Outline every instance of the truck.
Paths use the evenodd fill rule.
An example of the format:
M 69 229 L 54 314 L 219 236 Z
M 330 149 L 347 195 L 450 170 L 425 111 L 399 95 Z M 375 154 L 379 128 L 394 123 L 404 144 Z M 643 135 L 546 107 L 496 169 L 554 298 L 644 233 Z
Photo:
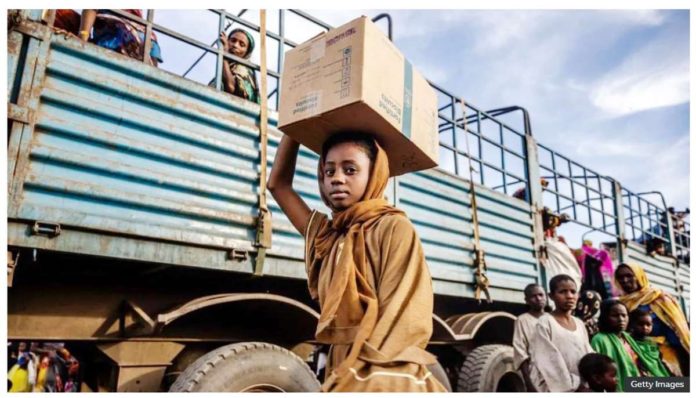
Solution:
M 282 134 L 277 128 L 278 81 L 282 78 L 283 51 L 298 44 L 284 33 L 285 18 L 300 18 L 326 31 L 332 27 L 301 10 L 277 10 L 279 29 L 264 32 L 277 45 L 278 65 L 266 72 L 276 88 L 268 91 L 268 109 L 221 91 L 219 77 L 209 85 L 97 46 L 54 27 L 55 10 L 8 10 L 8 341 L 63 342 L 81 363 L 82 391 L 319 391 L 325 347 L 314 337 L 320 307 L 308 295 L 304 263 L 304 242 L 272 198 L 268 197 L 269 218 L 262 209 L 266 177 Z M 569 224 L 598 236 L 619 262 L 634 262 L 644 267 L 652 283 L 677 298 L 689 315 L 689 223 L 675 227 L 670 209 L 622 186 L 619 181 L 592 170 L 537 142 L 532 134 L 529 113 L 518 106 L 483 111 L 431 81 L 439 100 L 440 167 L 390 179 L 388 200 L 407 213 L 420 236 L 432 277 L 434 294 L 433 333 L 427 349 L 439 359 L 431 371 L 451 391 L 525 391 L 524 379 L 513 365 L 512 338 L 515 317 L 525 311 L 523 290 L 529 283 L 547 284 L 544 219 L 568 214 Z M 311 207 L 327 212 L 320 198 L 316 181 L 317 154 L 301 147 L 294 187 Z M 220 76 L 224 51 L 154 22 L 155 9 L 143 19 L 114 9 L 113 13 L 214 56 L 215 76 Z M 215 9 L 221 31 L 232 22 L 256 33 L 266 30 L 243 15 Z M 663 241 L 669 250 L 663 255 L 646 253 L 645 236 Z M 522 129 L 502 120 L 522 115 Z

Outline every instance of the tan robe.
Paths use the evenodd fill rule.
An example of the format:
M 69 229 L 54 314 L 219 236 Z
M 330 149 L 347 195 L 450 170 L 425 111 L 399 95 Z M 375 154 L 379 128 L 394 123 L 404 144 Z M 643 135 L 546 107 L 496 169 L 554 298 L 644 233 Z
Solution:
M 589 342 L 589 338 L 584 323 L 577 318 L 573 318 L 575 325 L 575 331 L 568 330 L 559 324 L 551 314 L 547 313 L 540 317 L 536 326 L 536 331 L 530 345 L 530 379 L 538 392 L 575 392 L 580 385 L 581 381 L 578 365 L 583 356 L 594 351 Z
M 365 232 L 366 260 L 368 265 L 363 276 L 358 270 L 354 278 L 365 278 L 377 298 L 378 308 L 376 322 L 360 351 L 359 355 L 342 376 L 335 371 L 347 358 L 354 338 L 358 334 L 363 313 L 346 313 L 339 308 L 330 326 L 325 327 L 331 332 L 332 345 L 327 363 L 326 380 L 323 386 L 323 391 L 340 392 L 398 392 L 402 391 L 423 392 L 446 392 L 444 388 L 428 370 L 426 365 L 436 363 L 436 357 L 424 350 L 432 333 L 433 295 L 432 282 L 419 239 L 410 221 L 403 214 L 388 214 L 381 217 Z M 312 264 L 309 260 L 314 258 L 315 245 L 314 240 L 318 232 L 330 222 L 325 214 L 314 211 L 308 223 L 305 241 L 309 290 L 312 297 L 323 305 L 331 293 L 328 288 L 336 272 L 334 268 L 343 253 L 345 236 L 340 236 L 333 245 L 328 256 Z M 348 302 L 354 304 L 360 299 L 356 297 L 344 297 L 343 303 Z M 345 294 L 356 294 L 348 288 Z
M 538 319 L 529 313 L 524 313 L 517 318 L 514 326 L 513 341 L 512 343 L 514 352 L 513 363 L 515 369 L 519 369 L 523 362 L 529 358 L 529 347 L 533 337 L 536 332 L 536 326 L 538 322 Z

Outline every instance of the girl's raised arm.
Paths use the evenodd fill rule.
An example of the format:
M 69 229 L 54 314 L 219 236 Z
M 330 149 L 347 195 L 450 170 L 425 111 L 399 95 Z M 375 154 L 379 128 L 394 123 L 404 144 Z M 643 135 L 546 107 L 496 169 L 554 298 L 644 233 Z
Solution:
M 296 229 L 304 236 L 311 211 L 309 207 L 292 186 L 299 147 L 300 144 L 285 134 L 281 139 L 267 185 L 274 198 Z

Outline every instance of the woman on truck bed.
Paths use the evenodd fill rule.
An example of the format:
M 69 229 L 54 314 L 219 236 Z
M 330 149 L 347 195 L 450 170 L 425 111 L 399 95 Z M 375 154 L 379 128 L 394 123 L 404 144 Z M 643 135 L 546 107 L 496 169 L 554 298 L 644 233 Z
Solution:
M 260 103 L 257 80 L 254 70 L 240 63 L 223 58 L 223 67 L 222 72 L 224 90 L 229 93 L 256 103 Z M 253 38 L 249 33 L 242 29 L 233 29 L 227 37 L 223 31 L 220 35 L 220 40 L 225 51 L 241 58 L 248 59 L 251 57 L 255 44 Z
M 312 211 L 292 187 L 299 144 L 286 135 L 282 138 L 267 186 L 291 222 L 305 238 L 305 257 L 310 295 L 319 301 L 321 313 L 316 332 L 317 340 L 331 345 L 323 391 L 387 391 L 446 392 L 444 388 L 428 370 L 426 365 L 436 363 L 436 357 L 424 350 L 432 333 L 433 292 L 431 279 L 420 241 L 412 225 L 403 212 L 391 206 L 383 197 L 389 175 L 389 166 L 386 153 L 372 137 L 360 134 L 346 133 L 332 136 L 324 143 L 318 167 L 318 179 L 321 198 L 332 211 L 332 219 L 316 210 Z
M 664 359 L 669 365 L 671 371 L 679 376 L 689 376 L 689 361 L 690 339 L 688 323 L 677 302 L 672 296 L 657 288 L 652 287 L 643 268 L 635 264 L 620 264 L 615 271 L 615 278 L 618 286 L 620 286 L 623 292 L 619 299 L 627 306 L 629 312 L 638 308 L 651 312 L 653 319 L 653 330 L 651 335 L 657 342 Z

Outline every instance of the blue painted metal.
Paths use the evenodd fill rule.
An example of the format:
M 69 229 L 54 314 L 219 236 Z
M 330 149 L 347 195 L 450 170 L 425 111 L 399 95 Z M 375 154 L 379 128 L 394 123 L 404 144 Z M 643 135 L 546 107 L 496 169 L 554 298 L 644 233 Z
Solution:
M 12 32 L 10 38 L 16 41 L 21 36 L 27 42 L 25 54 L 8 60 L 20 76 L 9 80 L 17 90 L 17 104 L 33 111 L 31 120 L 12 123 L 8 148 L 10 192 L 8 235 L 10 245 L 239 272 L 252 273 L 257 208 L 259 157 L 259 106 L 104 49 L 56 33 L 47 41 Z M 574 216 L 587 211 L 587 221 L 575 220 L 582 225 L 621 237 L 623 204 L 611 178 L 602 176 L 541 145 L 485 112 L 466 103 L 467 116 L 461 115 L 457 97 L 433 84 L 439 94 L 441 149 L 453 156 L 453 167 L 414 173 L 390 181 L 389 198 L 407 212 L 421 238 L 437 294 L 473 298 L 473 236 L 468 167 L 458 163 L 467 156 L 464 138 L 475 140 L 470 158 L 479 167 L 475 175 L 481 243 L 485 252 L 493 300 L 523 303 L 522 290 L 528 283 L 540 281 L 536 249 L 540 242 L 541 227 L 538 212 L 545 195 L 562 212 L 562 201 L 570 203 Z M 304 279 L 304 242 L 271 197 L 268 204 L 273 216 L 273 247 L 267 252 L 266 275 Z M 653 283 L 681 297 L 687 307 L 689 297 L 688 268 L 646 256 L 631 242 L 625 256 L 647 266 Z M 319 196 L 316 180 L 317 154 L 301 148 L 294 187 L 311 207 L 328 213 Z M 59 223 L 64 233 L 51 239 L 26 233 L 35 220 Z M 281 134 L 276 128 L 278 114 L 271 112 L 267 163 L 270 168 Z M 531 191 L 527 202 L 506 195 L 521 186 Z M 283 37 L 283 16 L 281 12 L 279 51 L 296 44 Z M 229 258 L 231 249 L 248 252 L 248 258 L 238 261 Z M 555 183 L 543 192 L 538 181 L 543 176 Z M 490 171 L 500 173 L 500 183 L 483 175 Z M 688 234 L 682 233 L 679 243 L 687 249 Z M 218 10 L 219 15 L 238 21 L 237 17 Z M 561 181 L 568 182 L 568 193 L 558 187 Z M 162 27 L 148 23 L 156 31 Z M 292 9 L 297 16 L 309 17 Z
M 439 170 L 431 170 L 405 175 L 398 179 L 398 188 L 401 208 L 406 211 L 420 236 L 434 280 L 472 284 L 474 280 L 473 255 L 473 236 L 470 194 L 467 181 Z M 491 294 L 494 300 L 522 302 L 522 291 L 526 285 L 537 281 L 536 261 L 533 249 L 533 223 L 530 206 L 523 202 L 482 187 L 476 187 L 480 226 L 481 243 L 485 253 L 491 281 Z M 437 293 L 473 297 L 473 290 L 467 289 L 456 293 L 448 289 Z
M 680 286 L 679 290 L 681 291 L 680 297 L 682 306 L 688 319 L 690 320 L 690 266 L 683 264 L 679 264 L 678 270 L 678 274 Z
M 171 75 L 109 51 L 55 34 L 47 60 L 45 81 L 40 79 L 41 89 L 32 100 L 38 103 L 31 139 L 20 153 L 15 180 L 22 186 L 15 194 L 22 201 L 9 215 L 12 219 L 52 221 L 70 227 L 86 228 L 120 235 L 221 248 L 250 250 L 254 234 L 258 157 L 257 106 Z

